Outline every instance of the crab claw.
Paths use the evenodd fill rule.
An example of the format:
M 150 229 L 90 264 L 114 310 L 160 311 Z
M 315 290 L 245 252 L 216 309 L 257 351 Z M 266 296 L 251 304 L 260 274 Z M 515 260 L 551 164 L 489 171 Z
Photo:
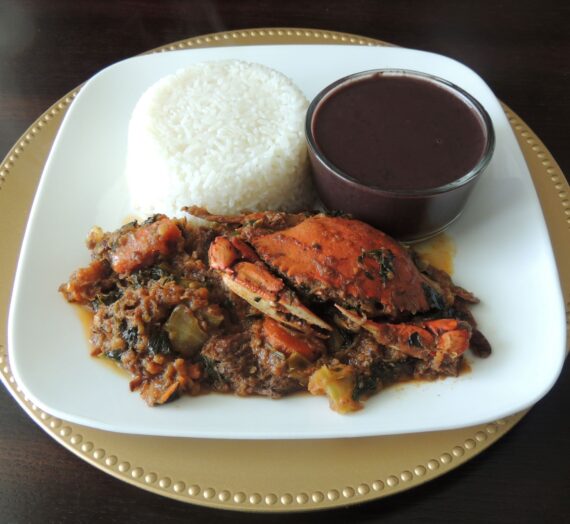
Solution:
M 284 324 L 303 330 L 303 321 L 309 325 L 313 325 L 325 330 L 332 330 L 331 326 L 318 317 L 302 304 L 293 291 L 287 289 L 283 280 L 273 275 L 258 257 L 251 247 L 238 238 L 217 237 L 212 243 L 209 250 L 209 260 L 211 268 L 223 271 L 222 278 L 228 288 L 264 314 Z
M 442 319 L 427 321 L 415 324 L 400 324 L 380 323 L 368 320 L 365 316 L 361 316 L 336 304 L 337 309 L 350 321 L 371 333 L 375 340 L 380 344 L 391 348 L 413 357 L 429 362 L 433 369 L 438 369 L 444 360 L 453 360 L 457 358 L 468 349 L 472 329 L 468 323 L 454 319 Z
M 239 260 L 246 260 L 254 262 L 258 260 L 258 258 L 254 251 L 242 241 L 237 238 L 228 238 L 220 236 L 214 239 L 209 248 L 209 257 L 210 265 L 213 269 L 226 270 Z

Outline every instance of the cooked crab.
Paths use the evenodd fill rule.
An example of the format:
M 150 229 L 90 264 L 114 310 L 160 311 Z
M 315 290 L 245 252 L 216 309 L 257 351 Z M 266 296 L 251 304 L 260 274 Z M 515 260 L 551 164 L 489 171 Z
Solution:
M 472 330 L 469 319 L 441 318 L 441 312 L 453 309 L 457 296 L 468 302 L 478 301 L 470 293 L 452 284 L 451 280 L 433 270 L 429 275 L 419 269 L 407 248 L 373 227 L 351 218 L 316 214 L 294 215 L 274 212 L 256 213 L 229 217 L 210 214 L 202 209 L 193 207 L 186 210 L 193 215 L 227 225 L 229 233 L 213 240 L 209 250 L 210 267 L 220 272 L 227 287 L 264 314 L 299 331 L 326 337 L 334 323 L 352 331 L 363 329 L 369 332 L 377 342 L 429 363 L 431 368 L 437 370 L 442 362 L 457 358 L 468 348 Z M 319 316 L 307 306 L 314 305 L 323 313 Z M 418 315 L 433 316 L 437 318 L 417 319 Z M 327 308 L 326 304 L 335 304 L 337 308 Z

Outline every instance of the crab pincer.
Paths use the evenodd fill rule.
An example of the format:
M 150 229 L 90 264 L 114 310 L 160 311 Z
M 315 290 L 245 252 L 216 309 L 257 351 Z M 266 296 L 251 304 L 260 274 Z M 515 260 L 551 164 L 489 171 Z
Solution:
M 468 349 L 471 333 L 471 326 L 466 322 L 455 319 L 440 319 L 414 323 L 402 323 L 398 324 L 388 323 L 381 323 L 369 320 L 365 316 L 361 316 L 336 304 L 337 309 L 352 323 L 369 332 L 378 343 L 401 352 L 409 356 L 423 360 L 429 363 L 430 367 L 435 370 L 439 369 L 442 363 L 456 359 Z
M 252 306 L 268 316 L 286 325 L 305 331 L 312 325 L 328 331 L 332 329 L 330 325 L 325 322 L 303 305 L 293 291 L 287 288 L 282 279 L 272 274 L 249 245 L 237 237 L 221 237 L 216 238 L 212 243 L 209 250 L 209 261 L 212 268 L 221 271 L 223 281 L 230 290 L 248 302 Z

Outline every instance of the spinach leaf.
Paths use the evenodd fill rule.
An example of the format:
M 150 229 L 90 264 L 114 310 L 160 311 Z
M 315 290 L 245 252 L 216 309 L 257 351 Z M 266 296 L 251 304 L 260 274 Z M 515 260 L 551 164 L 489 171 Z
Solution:
M 164 330 L 160 329 L 154 329 L 151 333 L 149 337 L 148 348 L 148 352 L 153 356 L 161 354 L 162 355 L 168 355 L 172 353 L 172 349 L 168 335 Z

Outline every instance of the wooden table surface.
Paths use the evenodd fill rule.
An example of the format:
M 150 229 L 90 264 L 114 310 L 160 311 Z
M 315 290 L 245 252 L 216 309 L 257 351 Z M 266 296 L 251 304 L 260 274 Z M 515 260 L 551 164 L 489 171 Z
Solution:
M 173 41 L 215 31 L 259 27 L 307 27 L 343 31 L 381 39 L 403 46 L 438 52 L 456 59 L 476 70 L 502 100 L 517 112 L 544 142 L 565 172 L 570 174 L 570 6 L 565 1 L 451 1 L 298 0 L 282 1 L 256 0 L 162 0 L 1 0 L 0 5 L 0 157 L 4 155 L 35 118 L 57 99 L 104 67 L 119 60 Z M 166 499 L 120 482 L 80 460 L 47 436 L 16 404 L 4 387 L 0 387 L 0 522 L 7 522 L 309 522 L 325 519 L 330 522 L 570 522 L 570 375 L 567 365 L 556 385 L 508 435 L 472 461 L 441 478 L 407 492 L 370 503 L 316 514 L 278 515 L 243 514 L 203 508 Z M 526 283 L 521 282 L 521 300 Z

